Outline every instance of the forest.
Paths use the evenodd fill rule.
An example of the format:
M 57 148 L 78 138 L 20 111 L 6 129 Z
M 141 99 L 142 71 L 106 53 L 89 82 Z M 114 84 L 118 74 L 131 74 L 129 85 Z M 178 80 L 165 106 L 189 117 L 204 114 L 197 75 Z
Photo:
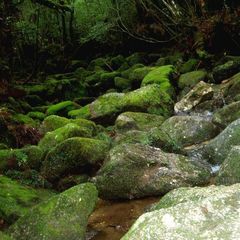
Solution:
M 240 43 L 240 0 L 0 0 L 0 240 L 206 240 L 227 240 L 240 239 Z

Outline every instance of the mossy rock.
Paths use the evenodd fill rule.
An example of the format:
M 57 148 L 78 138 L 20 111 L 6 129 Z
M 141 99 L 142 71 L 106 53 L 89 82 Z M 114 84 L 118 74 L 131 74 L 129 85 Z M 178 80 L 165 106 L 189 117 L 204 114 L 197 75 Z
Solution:
M 145 86 L 151 84 L 158 84 L 161 89 L 162 90 L 166 92 L 172 96 L 174 95 L 174 89 L 171 83 L 171 77 L 174 72 L 174 66 L 172 65 L 165 65 L 167 66 L 162 66 L 155 69 L 149 72 L 144 78 L 142 82 L 141 86 Z
M 13 238 L 21 240 L 31 239 L 32 240 L 47 240 L 70 239 L 75 239 L 84 240 L 85 237 L 88 218 L 94 209 L 97 201 L 97 191 L 95 186 L 89 182 L 85 184 L 79 185 L 69 189 L 68 190 L 45 201 L 33 208 L 23 217 L 19 219 L 16 223 L 9 228 L 8 232 Z
M 45 118 L 40 127 L 40 131 L 42 134 L 46 134 L 47 132 L 51 132 L 66 125 L 70 123 L 77 124 L 79 127 L 84 128 L 88 131 L 90 136 L 94 136 L 97 132 L 97 127 L 95 123 L 91 121 L 84 119 L 79 118 L 77 119 L 69 119 L 55 115 L 52 115 Z
M 186 73 L 181 75 L 178 82 L 178 85 L 180 89 L 185 89 L 189 90 L 193 87 L 198 83 L 201 81 L 204 81 L 207 75 L 207 72 L 203 70 L 197 70 L 199 71 L 194 71 Z
M 117 146 L 111 150 L 108 157 L 96 176 L 94 180 L 99 191 L 100 197 L 108 199 L 126 199 L 139 198 L 149 196 L 156 196 L 164 194 L 173 189 L 183 186 L 192 186 L 204 184 L 208 182 L 210 177 L 210 171 L 193 162 L 185 156 L 165 153 L 159 149 L 141 144 L 124 144 Z
M 234 102 L 228 105 L 227 105 L 220 109 L 215 112 L 213 116 L 213 122 L 217 125 L 223 128 L 227 127 L 229 124 L 236 120 L 240 118 L 240 101 L 236 102 Z
M 81 167 L 88 165 L 97 165 L 103 161 L 107 152 L 110 146 L 104 141 L 89 138 L 73 137 L 75 138 L 70 138 L 64 141 L 51 150 L 46 157 L 43 163 L 41 172 L 43 176 L 47 179 L 51 181 L 58 179 L 63 175 L 69 173 L 75 169 L 81 170 Z
M 69 138 L 74 137 L 91 137 L 91 135 L 87 129 L 76 124 L 72 123 L 68 123 L 62 127 L 58 128 L 55 130 L 51 132 L 47 132 L 43 138 L 40 141 L 38 145 L 43 151 L 44 153 L 44 155 L 49 151 L 60 143 Z
M 8 224 L 12 224 L 14 222 L 20 217 L 24 216 L 28 212 L 31 207 L 44 200 L 54 195 L 52 193 L 46 190 L 40 190 L 33 189 L 29 187 L 24 186 L 4 176 L 0 176 L 0 189 L 1 187 L 0 196 L 0 219 L 1 219 Z
M 198 144 L 211 139 L 215 137 L 219 133 L 219 129 L 212 123 L 210 119 L 205 118 L 196 116 L 173 116 L 165 121 L 159 128 L 153 128 L 149 134 L 151 138 L 154 145 L 162 148 L 170 152 L 183 150 L 183 148 L 189 146 L 193 145 Z
M 116 120 L 115 123 L 116 128 L 121 131 L 127 131 L 133 129 L 140 130 L 145 131 L 143 130 L 148 130 L 154 127 L 159 127 L 165 120 L 166 119 L 162 116 L 157 115 L 153 114 L 144 113 L 140 112 L 126 112 L 119 115 Z
M 234 146 L 231 150 L 226 158 L 222 164 L 216 178 L 216 182 L 217 184 L 230 185 L 240 182 L 240 147 L 238 146 Z
M 76 109 L 78 106 L 79 108 L 78 104 L 75 103 L 71 101 L 66 101 L 62 102 L 52 105 L 47 109 L 46 114 L 49 115 L 55 115 L 66 116 L 68 111 L 70 111 Z
M 120 77 L 115 77 L 114 80 L 114 84 L 116 88 L 122 91 L 126 90 L 130 90 L 132 87 L 132 81 L 128 79 Z
M 100 97 L 92 103 L 78 110 L 74 110 L 69 112 L 69 116 L 73 118 L 84 118 L 96 121 L 102 124 L 106 124 L 113 123 L 118 115 L 123 112 L 128 111 L 145 112 L 153 114 L 161 115 L 167 117 L 172 113 L 172 107 L 173 102 L 170 96 L 164 91 L 156 84 L 151 84 L 131 92 L 125 94 L 121 93 L 112 93 L 106 94 Z
M 112 69 L 116 70 L 120 68 L 126 61 L 124 57 L 122 55 L 118 55 L 116 56 L 112 58 L 111 57 L 110 64 Z
M 38 125 L 39 124 L 30 117 L 30 116 L 22 114 L 14 114 L 12 117 L 12 121 L 16 122 L 15 123 L 27 125 L 34 127 L 37 127 Z
M 130 75 L 132 74 L 135 69 L 143 68 L 146 67 L 142 64 L 136 64 L 132 66 L 127 68 L 127 69 L 121 72 L 121 77 L 128 79 L 130 79 Z
M 21 149 L 10 149 L 0 150 L 0 169 L 1 171 L 14 168 L 15 169 L 30 169 L 28 168 L 34 169 L 38 169 L 41 164 L 43 156 L 43 152 L 39 147 L 35 146 L 27 146 Z
M 146 62 L 144 60 L 144 54 L 142 53 L 135 53 L 131 55 L 126 58 L 126 62 L 131 66 L 135 65 L 136 64 L 142 63 Z
M 208 158 L 210 162 L 215 164 L 219 164 L 223 162 L 229 153 L 232 148 L 232 147 L 237 146 L 239 145 L 240 133 L 240 119 L 237 119 L 237 120 L 233 122 L 227 127 L 217 136 L 208 143 L 204 148 L 204 155 L 207 160 Z
M 27 116 L 33 119 L 41 120 L 45 120 L 43 119 L 47 116 L 42 112 L 36 112 L 38 111 L 34 112 L 28 112 Z
M 200 61 L 196 59 L 189 59 L 187 62 L 183 63 L 179 70 L 181 74 L 182 72 L 183 74 L 186 73 L 196 70 L 197 67 Z
M 232 60 L 228 61 L 225 63 L 221 65 L 216 66 L 213 70 L 213 74 L 212 72 L 214 82 L 216 83 L 220 83 L 222 81 L 227 79 L 231 77 L 239 72 L 240 72 L 240 59 L 235 59 L 237 60 Z

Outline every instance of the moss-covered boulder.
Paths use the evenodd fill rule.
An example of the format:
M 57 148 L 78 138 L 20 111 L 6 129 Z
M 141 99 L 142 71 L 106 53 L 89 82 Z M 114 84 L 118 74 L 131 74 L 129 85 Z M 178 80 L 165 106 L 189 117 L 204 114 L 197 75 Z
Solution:
M 1 188 L 0 195 L 0 220 L 7 224 L 11 224 L 15 221 L 20 217 L 24 216 L 29 210 L 33 206 L 42 201 L 54 195 L 52 193 L 46 190 L 38 190 L 27 187 L 19 184 L 19 183 L 8 178 L 0 175 L 0 190 Z
M 237 73 L 240 72 L 240 60 L 238 59 L 234 60 L 227 61 L 226 63 L 225 63 L 221 65 L 216 66 L 213 70 L 213 78 L 214 82 L 219 83 L 222 81 L 227 79 Z
M 149 72 L 144 78 L 142 82 L 141 86 L 145 86 L 149 84 L 158 84 L 162 90 L 166 92 L 172 96 L 174 93 L 174 89 L 170 81 L 171 77 L 174 72 L 174 66 L 172 65 L 165 65 L 167 66 L 162 66 L 155 69 Z
M 180 75 L 180 77 L 178 83 L 179 88 L 182 90 L 184 89 L 184 92 L 190 91 L 189 90 L 201 81 L 204 81 L 207 75 L 207 72 L 203 70 L 199 70 L 197 71 L 187 72 L 187 73 Z
M 187 73 L 195 70 L 197 67 L 200 61 L 196 59 L 189 59 L 189 60 L 182 64 L 180 68 L 179 67 L 179 72 L 185 74 L 183 73 Z
M 154 127 L 158 127 L 164 122 L 165 118 L 162 116 L 157 115 L 153 114 L 144 113 L 138 112 L 126 112 L 119 115 L 116 120 L 115 123 L 116 128 L 121 131 L 127 131 L 132 129 L 141 130 L 148 130 Z
M 222 164 L 216 178 L 216 182 L 219 184 L 232 185 L 230 184 L 239 183 L 240 181 L 240 146 L 234 146 L 231 150 L 226 158 Z
M 205 117 L 193 116 L 173 116 L 165 121 L 159 128 L 153 128 L 149 134 L 151 137 L 153 144 L 156 146 L 163 148 L 168 151 L 176 151 L 181 150 L 185 147 L 201 143 L 207 140 L 214 138 L 219 132 L 218 128 L 211 122 L 211 120 Z
M 79 105 L 71 101 L 65 101 L 63 102 L 62 102 L 49 106 L 46 112 L 47 115 L 54 115 L 67 116 L 67 113 L 70 111 L 75 109 L 79 107 Z
M 125 199 L 138 198 L 148 196 L 154 196 L 164 194 L 173 189 L 183 186 L 192 186 L 204 184 L 208 182 L 210 175 L 210 171 L 196 164 L 185 156 L 165 153 L 159 149 L 139 144 L 124 144 L 116 147 L 111 150 L 107 160 L 101 168 L 95 178 L 96 185 L 99 191 L 100 197 L 108 199 L 116 199 L 127 198 Z
M 43 176 L 47 179 L 51 181 L 59 179 L 62 175 L 70 173 L 74 170 L 79 169 L 80 173 L 82 168 L 87 165 L 97 165 L 103 161 L 110 146 L 104 141 L 89 138 L 73 137 L 75 138 L 70 138 L 64 141 L 51 150 L 46 157 L 45 161 L 43 163 L 41 172 Z
M 240 210 L 239 194 L 240 184 L 236 184 L 228 187 L 222 186 L 212 186 L 201 188 L 181 188 L 172 191 L 163 197 L 158 204 L 158 208 L 151 212 L 143 214 L 135 223 L 128 232 L 121 240 L 146 240 L 183 239 L 192 239 L 201 240 L 205 239 L 209 240 L 214 239 L 237 239 L 240 234 L 239 212 Z
M 149 136 L 148 132 L 144 131 L 134 130 L 135 129 L 131 130 L 131 129 L 127 131 L 120 130 L 122 131 L 117 131 L 115 134 L 113 144 L 115 146 L 121 144 L 132 144 L 139 143 L 145 145 L 152 145 L 152 140 Z
M 41 203 L 32 209 L 24 216 L 18 220 L 15 224 L 10 227 L 8 231 L 11 236 L 16 239 L 23 240 L 31 239 L 34 240 L 47 240 L 70 239 L 75 239 L 84 240 L 85 237 L 88 218 L 94 209 L 97 201 L 97 191 L 94 185 L 90 183 L 79 185 L 72 188 Z
M 184 96 L 182 98 L 179 102 L 176 103 L 174 107 L 175 113 L 185 113 L 193 110 L 202 103 L 213 98 L 214 92 L 214 90 L 210 83 L 208 84 L 202 81 L 201 81 L 196 85 L 195 85 L 193 89 L 190 91 Z
M 9 169 L 39 169 L 40 166 L 43 158 L 43 153 L 42 149 L 37 146 L 27 146 L 21 149 L 8 149 L 0 150 L 0 171 L 6 170 Z
M 234 121 L 217 136 L 208 143 L 204 148 L 204 154 L 207 159 L 213 163 L 218 163 L 218 164 L 223 162 L 229 153 L 233 146 L 235 146 L 239 145 L 240 133 L 240 119 L 239 119 L 235 121 Z
M 100 97 L 95 101 L 88 105 L 78 110 L 74 110 L 69 112 L 69 116 L 73 118 L 84 118 L 93 120 L 102 123 L 102 124 L 113 123 L 118 115 L 123 112 L 128 111 L 144 112 L 166 116 L 169 116 L 172 112 L 172 106 L 173 102 L 170 96 L 164 91 L 156 84 L 151 84 L 131 92 L 125 94 L 121 93 L 109 93 L 104 95 Z
M 223 128 L 227 127 L 230 123 L 240 118 L 240 101 L 236 102 L 234 102 L 228 105 L 227 105 L 220 109 L 215 112 L 213 116 L 213 122 L 217 125 Z
M 55 115 L 52 115 L 45 118 L 40 127 L 40 131 L 42 134 L 46 134 L 47 132 L 51 132 L 59 128 L 63 127 L 68 124 L 71 123 L 75 124 L 82 128 L 86 129 L 86 131 L 88 131 L 91 136 L 95 135 L 97 131 L 97 127 L 95 123 L 91 121 L 84 119 L 79 118 L 77 119 L 69 119 Z
M 240 72 L 230 78 L 227 84 L 221 84 L 224 86 L 223 89 L 222 94 L 224 98 L 224 100 L 228 103 L 230 103 L 234 101 L 239 101 L 240 99 Z
M 33 119 L 42 120 L 40 121 L 45 120 L 43 119 L 47 116 L 42 112 L 35 111 L 37 112 L 28 112 L 27 116 Z
M 74 137 L 91 137 L 91 135 L 85 128 L 73 123 L 70 123 L 66 125 L 51 132 L 46 133 L 45 135 L 40 141 L 38 145 L 43 151 L 45 154 L 50 150 L 60 143 L 69 138 Z

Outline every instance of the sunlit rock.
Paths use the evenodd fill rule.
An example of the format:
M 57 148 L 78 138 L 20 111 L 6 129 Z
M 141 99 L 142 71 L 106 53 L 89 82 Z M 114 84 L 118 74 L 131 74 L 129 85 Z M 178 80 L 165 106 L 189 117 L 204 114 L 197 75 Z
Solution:
M 236 184 L 229 187 L 221 186 L 217 187 L 213 186 L 202 188 L 182 188 L 174 190 L 164 196 L 153 210 L 155 211 L 143 214 L 135 223 L 128 232 L 121 240 L 151 240 L 180 239 L 197 239 L 201 240 L 224 239 L 238 239 L 240 234 L 240 224 L 239 220 L 240 216 L 240 185 Z

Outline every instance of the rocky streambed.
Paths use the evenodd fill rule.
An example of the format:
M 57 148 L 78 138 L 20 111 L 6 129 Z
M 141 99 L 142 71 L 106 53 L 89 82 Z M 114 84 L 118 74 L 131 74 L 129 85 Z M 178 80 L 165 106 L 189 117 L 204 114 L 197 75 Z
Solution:
M 220 58 L 210 55 L 187 57 L 180 53 L 159 56 L 143 53 L 137 53 L 128 57 L 118 56 L 95 59 L 88 64 L 74 63 L 68 73 L 48 76 L 43 82 L 13 86 L 14 92 L 21 92 L 20 99 L 10 95 L 0 106 L 1 143 L 0 148 L 0 213 L 1 239 L 39 240 L 80 239 L 132 240 L 137 239 L 238 239 L 239 235 L 240 170 L 240 58 L 235 56 L 224 56 Z

